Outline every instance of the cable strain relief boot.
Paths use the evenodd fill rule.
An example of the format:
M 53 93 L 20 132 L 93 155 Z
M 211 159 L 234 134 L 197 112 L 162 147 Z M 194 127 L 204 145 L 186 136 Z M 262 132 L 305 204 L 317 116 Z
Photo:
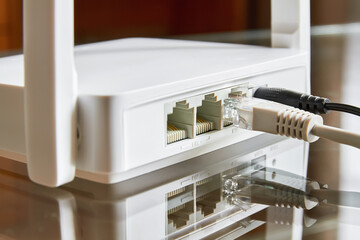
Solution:
M 254 97 L 272 101 L 280 103 L 297 108 L 310 112 L 317 114 L 321 113 L 321 114 L 330 112 L 326 107 L 326 103 L 328 103 L 331 101 L 329 99 L 310 95 L 297 92 L 281 88 L 276 88 L 260 87 L 254 92 Z
M 309 142 L 316 142 L 319 138 L 311 133 L 311 131 L 316 124 L 322 125 L 323 121 L 322 117 L 305 111 L 294 108 L 290 108 L 280 111 L 277 120 L 277 134 L 299 139 Z
M 297 108 L 299 108 L 299 101 L 301 97 L 304 94 L 296 92 L 281 88 L 277 88 L 259 87 L 255 92 L 253 96 L 257 98 L 263 99 L 280 103 Z
M 300 98 L 299 104 L 298 108 L 303 110 L 311 112 L 317 114 L 326 114 L 330 111 L 326 108 L 326 103 L 329 103 L 330 101 L 329 99 L 311 95 L 303 94 L 302 94 Z

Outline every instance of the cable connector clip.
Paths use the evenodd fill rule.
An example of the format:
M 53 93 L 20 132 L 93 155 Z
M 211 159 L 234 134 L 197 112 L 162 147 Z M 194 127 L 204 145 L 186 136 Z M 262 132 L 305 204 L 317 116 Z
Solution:
M 312 142 L 316 141 L 320 138 L 310 133 L 315 124 L 323 124 L 323 121 L 322 117 L 299 109 L 277 103 L 254 98 L 231 98 L 225 100 L 225 107 L 224 118 L 233 122 L 235 126 L 247 129 L 251 129 L 257 131 L 261 131 L 273 134 L 277 134 Z
M 224 100 L 224 112 L 223 116 L 224 120 L 232 122 L 234 126 L 245 129 L 259 131 L 286 136 L 312 142 L 316 141 L 319 137 L 360 148 L 360 134 L 355 133 L 341 129 L 323 125 L 323 120 L 321 116 L 282 104 L 257 98 L 235 97 L 237 98 L 229 98 Z

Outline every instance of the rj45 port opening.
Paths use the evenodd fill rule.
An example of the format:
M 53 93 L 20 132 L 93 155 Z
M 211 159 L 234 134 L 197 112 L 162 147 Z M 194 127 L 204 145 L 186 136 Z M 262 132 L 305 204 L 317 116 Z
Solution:
M 196 124 L 196 135 L 198 135 L 214 130 L 221 130 L 222 128 L 222 101 L 218 99 L 218 97 L 213 93 L 211 94 L 205 95 L 204 99 L 202 102 L 201 106 L 197 107 Z
M 195 109 L 190 107 L 189 103 L 185 101 L 181 101 L 176 103 L 175 107 L 173 109 L 172 113 L 167 116 L 167 144 L 173 143 L 187 138 L 194 138 L 194 128 L 195 122 L 194 124 Z
M 192 139 L 199 135 L 216 130 L 221 130 L 225 127 L 232 125 L 232 122 L 223 118 L 223 101 L 230 96 L 247 96 L 249 88 L 247 83 L 234 87 L 220 90 L 204 95 L 200 95 L 188 98 L 188 99 L 176 102 L 175 106 L 172 109 L 171 113 L 167 115 L 167 133 L 166 140 L 167 144 L 174 143 L 188 138 Z
M 223 126 L 222 113 L 222 101 L 218 99 L 215 94 L 209 94 L 204 96 L 204 98 L 201 102 L 200 106 L 194 107 L 190 107 L 190 103 L 186 100 L 178 102 L 176 104 L 172 111 L 172 113 L 167 116 L 167 144 L 173 143 L 188 138 L 194 138 L 198 135 L 206 133 L 213 130 L 221 130 Z

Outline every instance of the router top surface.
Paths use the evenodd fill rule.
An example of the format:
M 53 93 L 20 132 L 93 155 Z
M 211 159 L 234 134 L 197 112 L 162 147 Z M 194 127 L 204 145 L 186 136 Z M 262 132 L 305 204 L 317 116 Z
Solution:
M 195 89 L 219 80 L 216 76 L 221 74 L 221 78 L 231 77 L 231 72 L 241 70 L 243 76 L 250 76 L 254 73 L 264 72 L 283 68 L 285 59 L 291 66 L 291 59 L 302 54 L 300 50 L 292 49 L 286 49 L 262 47 L 249 45 L 230 44 L 207 42 L 176 40 L 141 38 L 129 38 L 117 40 L 88 44 L 75 47 L 75 61 L 79 87 L 79 94 L 105 96 L 126 94 L 146 89 L 156 94 L 155 89 L 164 88 L 168 93 L 177 90 Z M 0 83 L 23 86 L 23 59 L 22 55 L 0 58 Z M 277 65 L 280 60 L 282 64 Z

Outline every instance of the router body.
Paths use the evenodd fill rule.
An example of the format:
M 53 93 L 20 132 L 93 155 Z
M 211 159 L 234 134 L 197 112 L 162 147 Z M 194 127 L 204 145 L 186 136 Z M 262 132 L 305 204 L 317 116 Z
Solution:
M 131 38 L 90 44 L 75 47 L 75 66 L 77 74 L 77 137 L 76 176 L 104 183 L 115 183 L 189 159 L 254 137 L 260 134 L 228 126 L 222 119 L 222 103 L 229 93 L 241 91 L 245 95 L 250 95 L 253 88 L 266 85 L 286 88 L 304 92 L 310 92 L 309 46 L 308 42 L 309 26 L 302 24 L 306 16 L 300 15 L 295 24 L 296 28 L 287 33 L 279 31 L 286 28 L 273 28 L 273 48 L 244 45 L 161 39 Z M 27 163 L 27 145 L 25 139 L 27 125 L 24 104 L 24 60 L 23 55 L 0 58 L 0 156 Z M 308 11 L 308 1 L 291 1 L 296 9 L 306 8 L 300 12 Z M 38 172 L 48 171 L 48 167 L 37 164 Z M 47 127 L 42 130 L 40 125 L 36 131 L 40 135 L 47 133 Z M 282 4 L 283 1 L 273 1 L 273 4 Z M 176 131 L 169 130 L 169 123 Z M 199 119 L 204 120 L 208 125 L 202 123 Z
M 201 107 L 206 95 L 214 93 L 220 102 L 234 89 L 243 88 L 245 93 L 253 87 L 267 85 L 309 92 L 309 84 L 307 62 L 308 54 L 297 50 L 268 48 L 242 45 L 155 39 L 124 39 L 75 47 L 75 62 L 78 74 L 78 123 L 79 131 L 77 169 L 80 176 L 107 183 L 115 182 L 209 152 L 252 137 L 258 134 L 231 127 L 226 127 L 176 142 L 167 144 L 167 122 L 177 102 L 186 101 L 196 117 L 196 108 Z M 19 55 L 0 59 L 1 73 L 0 97 L 2 117 L 0 121 L 1 137 L 1 152 L 3 156 L 25 162 L 25 131 L 23 97 L 23 57 Z

